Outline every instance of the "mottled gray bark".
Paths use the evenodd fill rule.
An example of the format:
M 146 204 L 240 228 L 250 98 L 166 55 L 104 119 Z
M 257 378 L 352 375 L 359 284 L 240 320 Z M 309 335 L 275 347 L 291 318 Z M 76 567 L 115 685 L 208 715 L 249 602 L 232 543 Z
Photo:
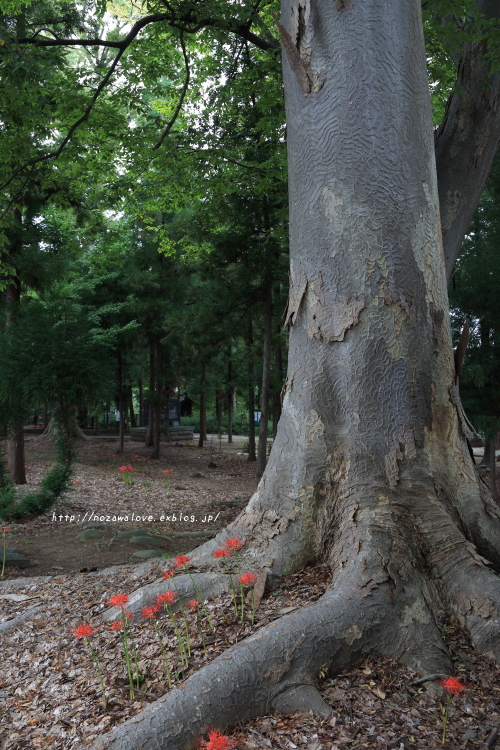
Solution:
M 464 238 L 481 194 L 485 186 L 500 140 L 500 74 L 491 75 L 491 65 L 485 59 L 489 51 L 487 42 L 482 40 L 468 45 L 459 62 L 456 86 L 447 104 L 445 115 L 435 137 L 435 148 L 439 193 L 439 200 L 447 278 L 450 280 Z M 483 13 L 488 20 L 500 19 L 500 3 L 496 0 L 477 0 L 478 13 Z
M 266 468 L 267 458 L 267 444 L 269 412 L 270 380 L 271 364 L 272 330 L 272 288 L 269 282 L 264 292 L 263 340 L 262 373 L 262 382 L 260 402 L 260 420 L 257 455 L 257 477 L 261 478 Z
M 452 611 L 469 630 L 477 648 L 500 660 L 500 579 L 484 565 L 483 554 L 500 570 L 500 514 L 476 471 L 466 443 L 451 344 L 445 272 L 440 229 L 432 127 L 419 4 L 412 0 L 282 0 L 282 33 L 289 161 L 291 282 L 287 321 L 291 329 L 287 380 L 279 429 L 264 476 L 244 512 L 220 534 L 192 553 L 193 560 L 205 563 L 229 535 L 247 539 L 241 560 L 245 569 L 265 569 L 272 579 L 317 558 L 331 564 L 332 584 L 317 603 L 279 620 L 233 648 L 137 716 L 98 740 L 92 750 L 185 750 L 211 724 L 221 727 L 256 714 L 277 710 L 309 709 L 329 715 L 313 683 L 323 663 L 334 673 L 372 651 L 398 659 L 425 673 L 451 673 L 452 663 L 435 621 L 438 609 Z

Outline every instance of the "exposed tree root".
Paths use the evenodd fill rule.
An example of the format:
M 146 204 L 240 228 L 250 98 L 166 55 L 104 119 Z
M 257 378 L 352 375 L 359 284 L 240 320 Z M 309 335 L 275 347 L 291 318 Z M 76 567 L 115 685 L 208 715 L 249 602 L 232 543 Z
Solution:
M 20 625 L 33 614 L 47 608 L 50 604 L 39 604 L 32 607 L 25 612 L 18 616 L 12 619 L 6 621 L 0 624 L 0 634 L 3 635 L 19 626 Z
M 211 724 L 222 728 L 263 713 L 311 710 L 326 718 L 331 712 L 315 685 L 319 673 L 336 673 L 361 661 L 368 654 L 375 653 L 401 661 L 423 674 L 451 674 L 453 665 L 437 624 L 436 612 L 447 610 L 455 613 L 470 631 L 477 648 L 500 660 L 500 578 L 484 566 L 484 561 L 470 542 L 461 512 L 429 483 L 429 476 L 414 470 L 402 473 L 398 488 L 337 487 L 331 497 L 335 525 L 330 531 L 324 554 L 331 561 L 333 572 L 331 587 L 317 603 L 285 616 L 235 646 L 126 723 L 96 741 L 91 750 L 188 750 Z M 272 549 L 282 546 L 279 566 L 290 565 L 311 551 L 311 539 L 287 549 L 284 538 L 299 540 L 305 521 L 298 521 L 299 531 L 293 529 L 294 519 L 289 516 L 282 523 L 276 511 L 272 516 L 255 501 L 231 526 L 192 553 L 193 560 L 214 565 L 213 550 L 233 534 L 249 530 L 248 515 L 255 514 L 267 518 L 266 533 L 271 532 Z M 264 536 L 255 545 L 247 540 L 240 561 L 245 566 L 277 571 Z M 153 602 L 159 592 L 173 587 L 171 580 L 161 580 L 137 590 L 130 598 L 133 613 Z M 203 597 L 230 590 L 229 576 L 218 573 L 194 574 Z M 175 577 L 177 588 L 184 600 L 196 595 L 189 575 Z M 118 610 L 110 610 L 104 617 L 109 620 L 119 615 Z M 250 564 L 258 558 L 261 553 L 261 566 Z M 281 540 L 272 536 L 281 527 Z
M 182 600 L 186 602 L 200 596 L 204 599 L 217 596 L 231 590 L 231 577 L 223 574 L 209 573 L 203 573 L 194 575 L 195 587 L 189 575 L 180 575 L 175 577 L 175 587 L 171 579 L 157 581 L 142 587 L 133 592 L 129 597 L 127 609 L 131 614 L 137 614 L 143 608 L 154 604 L 158 595 L 168 590 L 178 593 Z M 103 614 L 103 619 L 108 622 L 121 618 L 121 608 L 111 608 Z M 175 602 L 171 609 L 176 610 L 179 605 Z

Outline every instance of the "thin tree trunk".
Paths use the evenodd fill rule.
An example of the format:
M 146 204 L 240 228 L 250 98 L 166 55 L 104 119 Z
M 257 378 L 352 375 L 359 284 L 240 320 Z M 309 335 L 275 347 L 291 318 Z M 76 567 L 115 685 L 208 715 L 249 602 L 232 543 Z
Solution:
M 248 371 L 248 410 L 249 428 L 248 451 L 248 461 L 252 462 L 256 461 L 255 426 L 255 398 L 254 375 L 253 332 L 253 327 L 250 319 L 247 340 L 248 359 L 247 361 Z
M 261 403 L 261 410 L 257 462 L 257 477 L 259 478 L 263 475 L 267 461 L 267 443 L 269 411 L 270 380 L 271 362 L 272 324 L 272 288 L 270 283 L 265 290 L 264 305 L 264 330 L 262 374 Z
M 139 427 L 143 427 L 144 423 L 143 397 L 143 382 L 141 377 L 138 384 L 139 392 Z
M 198 448 L 203 448 L 204 441 L 208 440 L 207 439 L 206 428 L 206 392 L 205 388 L 206 374 L 206 364 L 207 363 L 203 362 L 202 369 L 201 387 L 200 398 L 200 432 L 198 444 Z
M 228 427 L 227 425 L 228 442 L 229 444 L 233 442 L 233 405 L 234 391 L 232 381 L 232 367 L 231 354 L 230 352 L 228 363 L 228 373 L 227 396 L 227 419 Z
M 216 392 L 216 406 L 217 426 L 217 430 L 220 435 L 222 432 L 222 428 L 223 406 L 223 392 L 220 388 Z
M 44 405 L 44 429 L 46 429 L 48 424 L 48 406 L 46 402 Z
M 153 437 L 153 448 L 152 459 L 160 459 L 161 424 L 162 402 L 162 347 L 160 342 L 158 339 L 156 345 L 155 392 L 155 415 Z
M 9 475 L 12 482 L 19 485 L 26 484 L 24 437 L 24 426 L 22 420 L 18 420 L 9 426 L 8 430 L 7 451 L 7 462 Z M 6 331 L 15 323 L 16 309 L 20 301 L 21 293 L 20 283 L 19 279 L 16 279 L 8 284 L 7 283 L 5 296 L 6 302 Z M 16 209 L 15 215 L 20 227 L 21 221 L 21 212 Z
M 155 382 L 155 342 L 150 342 L 150 360 L 149 385 L 148 408 L 148 422 L 145 443 L 145 447 L 153 447 L 154 414 L 155 413 L 154 404 Z
M 130 385 L 128 388 L 128 396 L 130 415 L 130 427 L 134 428 L 137 426 L 136 421 L 133 404 L 133 397 L 132 388 Z
M 119 395 L 119 410 L 120 414 L 119 431 L 119 444 L 118 453 L 124 453 L 124 435 L 125 409 L 124 411 L 125 402 L 123 390 L 123 375 L 122 362 L 121 349 L 118 352 L 118 373 Z

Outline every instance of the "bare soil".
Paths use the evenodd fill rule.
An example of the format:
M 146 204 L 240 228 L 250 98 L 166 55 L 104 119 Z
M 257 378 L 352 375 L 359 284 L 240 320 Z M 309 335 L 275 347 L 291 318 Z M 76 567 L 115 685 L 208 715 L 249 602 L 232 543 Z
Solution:
M 189 551 L 224 527 L 245 505 L 256 484 L 254 463 L 248 463 L 246 455 L 237 455 L 243 450 L 243 441 L 209 445 L 201 450 L 193 444 L 162 444 L 161 459 L 154 461 L 150 459 L 151 449 L 146 449 L 143 444 L 127 441 L 122 455 L 117 454 L 118 446 L 115 440 L 93 439 L 87 442 L 78 440 L 76 461 L 71 492 L 48 514 L 35 519 L 10 524 L 10 529 L 6 534 L 6 546 L 18 548 L 23 555 L 31 559 L 31 567 L 6 567 L 4 579 L 55 574 L 83 570 L 97 570 L 113 565 L 142 561 L 132 554 L 149 547 L 130 543 L 130 538 L 118 538 L 120 532 L 135 529 L 145 534 L 167 537 L 158 541 L 157 547 L 161 553 L 171 556 Z M 27 485 L 20 492 L 31 491 L 37 488 L 44 474 L 49 470 L 55 459 L 54 444 L 42 437 L 28 437 L 26 443 Z M 78 538 L 87 526 L 95 526 L 103 536 L 84 540 Z M 133 467 L 133 484 L 126 484 L 119 467 L 129 464 Z M 173 470 L 168 476 L 162 472 Z

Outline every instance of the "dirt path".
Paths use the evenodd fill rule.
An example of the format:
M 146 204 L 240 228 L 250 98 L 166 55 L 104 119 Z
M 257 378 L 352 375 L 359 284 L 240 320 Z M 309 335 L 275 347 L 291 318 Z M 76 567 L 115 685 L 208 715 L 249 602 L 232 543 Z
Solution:
M 222 453 L 218 441 L 201 450 L 193 444 L 179 445 L 162 444 L 162 457 L 157 462 L 150 459 L 150 449 L 145 449 L 142 443 L 126 442 L 124 455 L 118 455 L 115 441 L 94 439 L 87 443 L 79 442 L 71 493 L 48 514 L 27 522 L 10 524 L 11 530 L 6 533 L 7 546 L 16 548 L 31 561 L 30 567 L 7 567 L 4 579 L 104 568 L 110 565 L 141 561 L 147 550 L 155 549 L 158 554 L 170 555 L 188 552 L 228 523 L 246 503 L 256 483 L 255 464 L 249 464 L 242 452 L 242 441 L 229 445 L 222 443 Z M 27 491 L 35 489 L 54 460 L 54 445 L 42 437 L 26 439 Z M 133 485 L 124 483 L 119 467 L 128 464 L 133 467 Z M 151 544 L 131 542 L 132 538 L 157 537 Z M 118 537 L 121 532 L 139 531 L 136 537 Z

